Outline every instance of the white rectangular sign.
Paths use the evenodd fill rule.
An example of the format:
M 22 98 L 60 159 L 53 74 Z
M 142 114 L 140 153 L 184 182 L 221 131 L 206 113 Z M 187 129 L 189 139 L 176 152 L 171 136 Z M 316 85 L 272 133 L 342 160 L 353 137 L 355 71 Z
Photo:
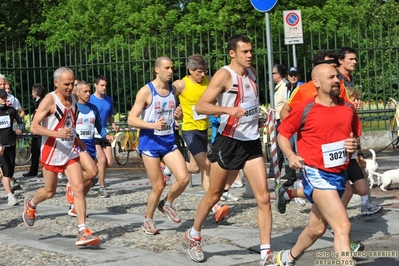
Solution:
M 295 44 L 303 44 L 303 37 L 302 24 L 301 11 L 299 10 L 285 10 L 287 11 L 283 11 L 284 31 L 285 39 L 285 43 L 286 45 Z

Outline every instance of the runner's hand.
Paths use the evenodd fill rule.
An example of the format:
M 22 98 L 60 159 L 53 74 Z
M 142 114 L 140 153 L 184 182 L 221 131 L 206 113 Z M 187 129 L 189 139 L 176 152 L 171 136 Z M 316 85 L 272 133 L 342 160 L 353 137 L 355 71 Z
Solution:
M 153 129 L 158 130 L 163 130 L 166 124 L 166 122 L 164 118 L 162 118 L 158 120 L 153 123 Z
M 228 115 L 229 115 L 236 118 L 240 118 L 244 116 L 246 112 L 246 110 L 241 107 L 232 107 L 228 109 Z
M 352 153 L 356 151 L 358 147 L 358 142 L 356 138 L 354 137 L 352 132 L 351 131 L 349 138 L 345 140 L 344 144 L 344 148 L 345 148 L 347 152 Z

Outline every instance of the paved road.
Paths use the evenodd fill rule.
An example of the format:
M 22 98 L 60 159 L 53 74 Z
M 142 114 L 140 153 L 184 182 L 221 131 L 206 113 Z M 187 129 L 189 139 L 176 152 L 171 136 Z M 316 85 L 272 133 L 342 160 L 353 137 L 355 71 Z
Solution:
M 134 222 L 142 220 L 142 214 L 115 212 L 111 209 L 89 208 L 90 220 L 97 224 L 102 223 L 108 225 L 107 229 L 95 232 L 100 235 L 113 235 L 98 248 L 77 248 L 72 245 L 74 236 L 51 230 L 29 230 L 25 228 L 20 217 L 22 206 L 8 207 L 5 198 L 0 198 L 0 214 L 6 214 L 10 217 L 2 217 L 0 225 L 0 242 L 5 248 L 0 249 L 0 265 L 150 265 L 198 265 L 190 260 L 181 240 L 174 242 L 175 247 L 169 252 L 165 252 L 169 247 L 165 244 L 160 252 L 151 250 L 123 245 L 122 236 L 132 231 L 140 231 L 132 228 L 139 228 L 140 223 Z M 367 217 L 356 216 L 352 221 L 352 240 L 364 242 L 366 249 L 357 259 L 357 265 L 381 265 L 388 266 L 399 265 L 399 186 L 395 185 L 393 190 L 384 193 L 378 188 L 373 188 L 372 193 L 373 200 L 384 206 L 384 212 L 378 215 Z M 258 265 L 259 253 L 258 231 L 256 227 L 238 227 L 233 223 L 220 225 L 208 224 L 203 231 L 204 239 L 208 239 L 203 247 L 206 259 L 201 265 Z M 141 191 L 149 188 L 149 183 L 138 161 L 125 167 L 115 167 L 107 172 L 107 181 L 111 189 L 128 193 Z M 333 235 L 328 231 L 298 260 L 297 265 L 319 265 L 330 263 L 333 247 Z M 286 229 L 274 231 L 272 238 L 272 246 L 275 251 L 291 247 L 295 242 L 302 228 L 295 228 L 290 225 L 297 219 L 296 215 L 288 214 L 279 218 L 287 224 Z M 399 159 L 399 151 L 385 151 L 378 154 L 379 172 L 397 167 Z M 49 222 L 54 221 L 58 223 L 57 217 L 65 217 L 65 208 L 46 202 L 40 205 L 40 216 L 43 222 L 45 217 L 50 217 Z M 192 219 L 185 219 L 178 226 L 162 219 L 162 222 L 157 220 L 160 229 L 167 233 L 179 234 L 179 240 L 185 229 L 192 225 Z M 21 261 L 17 259 L 18 254 L 23 254 L 32 249 L 43 257 L 48 256 L 48 264 L 39 259 Z M 203 192 L 199 189 L 200 179 L 198 175 L 193 175 L 193 189 L 187 189 L 185 194 L 190 195 L 201 196 Z M 141 232 L 133 232 L 139 236 L 138 242 L 144 240 L 150 243 L 166 241 L 159 237 L 149 237 Z M 29 179 L 20 178 L 21 182 L 31 186 L 40 185 L 43 179 L 37 178 Z M 144 205 L 147 198 L 143 197 L 139 202 L 134 202 L 135 205 Z M 25 169 L 19 169 L 15 176 L 20 177 Z M 269 185 L 273 187 L 273 181 L 269 180 Z M 245 194 L 245 187 L 239 191 Z M 350 208 L 359 208 L 355 204 Z M 122 241 L 115 245 L 114 241 Z M 36 226 L 41 226 L 39 220 Z M 19 214 L 14 216 L 14 211 Z

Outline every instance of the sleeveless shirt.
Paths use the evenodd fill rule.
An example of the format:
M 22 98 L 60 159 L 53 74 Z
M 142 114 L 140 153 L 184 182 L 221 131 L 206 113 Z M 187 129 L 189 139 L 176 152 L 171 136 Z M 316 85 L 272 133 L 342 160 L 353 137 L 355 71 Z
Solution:
M 221 120 L 218 132 L 222 135 L 235 139 L 244 141 L 255 140 L 259 138 L 258 122 L 259 116 L 259 105 L 257 95 L 257 89 L 256 78 L 249 67 L 247 70 L 249 75 L 244 77 L 237 74 L 228 66 L 224 66 L 223 68 L 230 72 L 232 79 L 232 87 L 217 97 L 217 100 L 220 106 L 233 107 L 240 106 L 247 111 L 244 116 L 240 118 L 236 118 L 225 114 L 221 115 Z
M 162 147 L 166 147 L 175 144 L 174 127 L 174 111 L 176 107 L 176 102 L 172 87 L 169 83 L 169 94 L 166 96 L 162 96 L 158 94 L 155 88 L 150 81 L 147 85 L 149 86 L 152 96 L 152 100 L 149 106 L 144 109 L 141 114 L 143 121 L 150 122 L 152 123 L 162 118 L 167 122 L 163 130 L 145 129 L 140 129 L 139 139 L 138 146 L 139 150 L 158 150 Z
M 77 109 L 75 97 L 71 96 L 72 102 L 71 108 L 67 108 L 63 105 L 54 92 L 50 92 L 55 102 L 55 112 L 51 115 L 43 119 L 41 123 L 43 127 L 51 130 L 58 131 L 64 128 L 71 128 L 71 137 L 67 139 L 56 138 L 52 136 L 42 136 L 42 148 L 41 146 L 42 157 L 41 162 L 48 165 L 60 166 L 67 164 L 67 162 L 78 157 L 76 134 L 76 113 Z

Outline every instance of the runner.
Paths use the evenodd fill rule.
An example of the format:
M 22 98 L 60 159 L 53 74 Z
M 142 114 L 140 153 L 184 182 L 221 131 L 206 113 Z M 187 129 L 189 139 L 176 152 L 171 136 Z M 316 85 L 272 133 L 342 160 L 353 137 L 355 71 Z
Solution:
M 303 169 L 303 180 L 304 192 L 307 198 L 312 204 L 308 225 L 299 236 L 297 242 L 291 249 L 278 252 L 274 262 L 278 265 L 294 265 L 304 251 L 312 245 L 326 230 L 328 224 L 334 229 L 334 250 L 338 255 L 339 262 L 343 262 L 347 265 L 355 265 L 350 250 L 350 241 L 349 237 L 351 225 L 345 208 L 340 200 L 345 190 L 345 184 L 347 180 L 347 170 L 350 155 L 357 150 L 357 138 L 361 132 L 361 125 L 355 109 L 352 104 L 339 97 L 340 91 L 339 81 L 334 67 L 327 64 L 320 64 L 312 69 L 312 81 L 317 90 L 317 95 L 297 105 L 292 111 L 282 122 L 279 129 L 278 141 L 283 152 L 288 158 L 290 167 L 294 169 Z M 293 151 L 289 140 L 294 133 L 298 133 L 298 155 Z M 277 204 L 280 200 L 280 196 L 286 187 L 279 185 L 276 189 Z
M 176 103 L 173 87 L 169 83 L 172 77 L 173 69 L 172 71 L 173 64 L 171 58 L 162 55 L 155 60 L 155 68 L 156 78 L 142 87 L 137 93 L 135 102 L 130 112 L 128 119 L 129 125 L 140 129 L 138 148 L 140 156 L 141 156 L 149 179 L 152 185 L 152 189 L 148 197 L 146 213 L 141 227 L 144 232 L 153 235 L 159 233 L 153 218 L 156 207 L 162 212 L 174 223 L 180 223 L 181 219 L 172 205 L 173 201 L 184 191 L 189 182 L 189 176 L 185 161 L 181 153 L 177 148 L 175 140 L 174 127 Z M 161 158 L 174 175 L 176 180 L 171 186 L 169 191 L 164 199 L 159 200 L 166 185 L 160 166 Z
M 184 233 L 189 255 L 194 262 L 201 262 L 205 259 L 201 246 L 201 229 L 204 222 L 211 209 L 219 200 L 230 174 L 235 178 L 239 170 L 242 169 L 254 193 L 258 206 L 257 218 L 261 244 L 260 265 L 268 265 L 272 263 L 273 254 L 271 248 L 271 237 L 272 219 L 270 201 L 270 197 L 267 186 L 266 172 L 260 140 L 258 127 L 259 109 L 255 71 L 251 66 L 252 60 L 252 43 L 246 35 L 236 35 L 229 40 L 227 48 L 231 61 L 229 65 L 223 67 L 217 71 L 197 104 L 195 109 L 198 114 L 221 115 L 221 123 L 210 156 L 211 167 L 210 168 L 209 189 L 200 202 L 195 215 L 194 225 Z M 213 104 L 217 99 L 218 105 Z
M 96 161 L 96 150 L 94 138 L 95 129 L 99 132 L 101 136 L 111 142 L 113 141 L 113 137 L 109 135 L 107 129 L 102 126 L 101 119 L 97 107 L 89 103 L 91 88 L 90 84 L 85 81 L 79 81 L 76 87 L 76 94 L 78 98 L 77 107 L 78 105 L 78 112 L 76 124 L 76 131 L 80 139 L 83 143 L 80 144 L 79 153 L 80 160 L 83 172 L 84 184 L 84 195 L 87 195 L 88 192 L 93 185 L 94 179 L 97 175 L 98 171 L 95 161 Z M 66 198 L 69 204 L 71 205 L 67 214 L 73 217 L 77 217 L 73 204 L 74 200 L 72 188 L 69 182 L 67 182 Z
M 0 161 L 2 173 L 2 183 L 8 199 L 8 205 L 11 206 L 17 205 L 19 204 L 13 194 L 11 187 L 11 182 L 10 180 L 14 173 L 15 168 L 16 146 L 16 141 L 17 135 L 21 135 L 24 130 L 25 132 L 25 126 L 18 114 L 16 110 L 12 107 L 7 105 L 7 94 L 4 89 L 0 89 Z M 17 129 L 13 129 L 14 120 L 16 120 L 18 125 Z
M 76 127 L 76 115 L 77 109 L 75 97 L 72 94 L 74 82 L 74 74 L 72 70 L 65 67 L 60 67 L 54 73 L 54 79 L 55 91 L 47 94 L 39 106 L 31 125 L 31 133 L 43 136 L 41 149 L 42 155 L 41 162 L 43 166 L 44 183 L 44 187 L 37 190 L 33 197 L 29 195 L 26 196 L 24 202 L 24 209 L 22 216 L 24 221 L 27 226 L 33 226 L 35 222 L 36 210 L 38 204 L 46 200 L 51 198 L 55 195 L 58 181 L 57 174 L 64 171 L 72 187 L 74 195 L 74 206 L 78 222 L 78 233 L 75 244 L 77 246 L 83 246 L 87 245 L 94 246 L 99 245 L 100 241 L 98 237 L 94 236 L 93 232 L 86 227 L 86 201 L 84 193 L 84 181 L 77 148 Z
M 107 83 L 106 77 L 101 75 L 97 75 L 94 80 L 95 92 L 90 96 L 90 100 L 89 102 L 97 107 L 100 114 L 102 125 L 105 129 L 109 123 L 113 129 L 117 132 L 119 131 L 119 126 L 115 124 L 113 116 L 114 113 L 113 102 L 110 96 L 106 95 Z M 114 159 L 112 153 L 111 145 L 108 139 L 102 138 L 100 134 L 97 131 L 95 135 L 96 150 L 97 156 L 98 178 L 100 184 L 99 195 L 101 197 L 110 197 L 106 190 L 105 179 L 105 175 L 106 169 L 113 165 Z
M 187 163 L 187 167 L 190 173 L 194 173 L 199 168 L 201 175 L 202 187 L 206 193 L 209 188 L 209 179 L 210 163 L 207 157 L 208 143 L 208 117 L 205 115 L 199 115 L 195 110 L 195 106 L 209 84 L 210 77 L 206 75 L 207 71 L 207 61 L 202 55 L 194 54 L 188 58 L 187 67 L 190 74 L 180 80 L 176 80 L 173 84 L 176 88 L 176 94 L 179 98 L 181 107 L 183 114 L 182 135 L 191 154 L 189 163 Z M 217 203 L 213 206 L 212 210 L 216 223 L 221 222 L 224 218 L 230 212 L 230 208 L 226 205 L 221 205 Z M 232 197 L 227 188 L 225 192 L 226 199 Z M 234 180 L 229 183 L 234 182 Z

